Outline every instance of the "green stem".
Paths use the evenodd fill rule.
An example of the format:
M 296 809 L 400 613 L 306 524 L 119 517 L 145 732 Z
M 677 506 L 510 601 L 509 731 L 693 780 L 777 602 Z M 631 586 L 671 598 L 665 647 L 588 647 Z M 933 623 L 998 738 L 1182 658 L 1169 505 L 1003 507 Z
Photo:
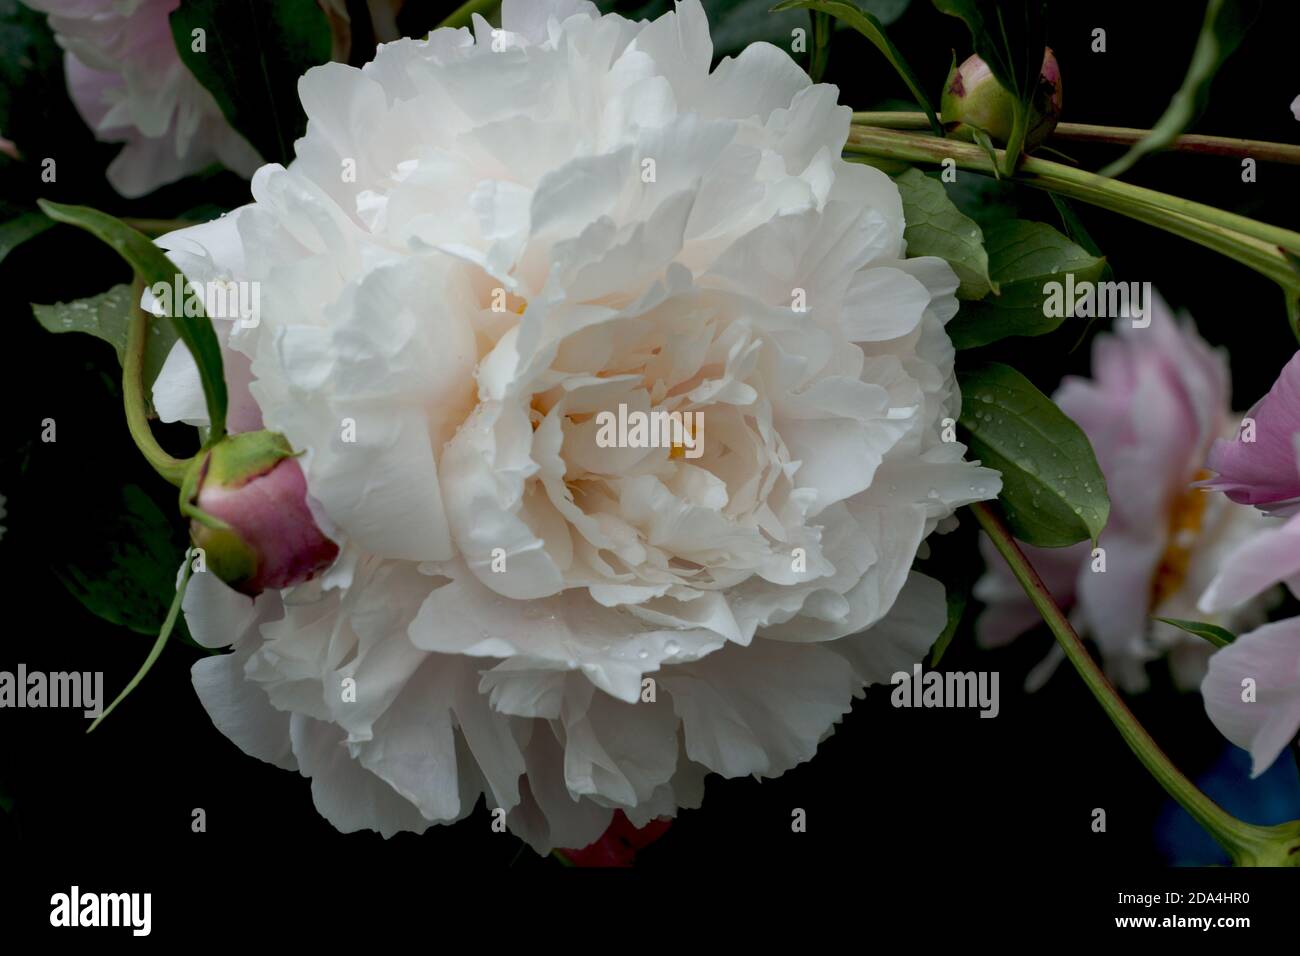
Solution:
M 160 656 L 173 630 L 180 611 L 185 591 L 192 573 L 192 566 L 188 551 L 176 592 L 158 637 L 141 667 L 132 679 L 117 697 L 95 720 L 87 730 L 87 733 L 93 732 L 109 715 L 139 684 L 147 674 Z
M 813 37 L 813 50 L 810 58 L 809 75 L 814 83 L 819 82 L 823 76 L 828 65 L 831 28 L 831 18 L 829 14 L 811 10 Z
M 472 26 L 472 14 L 477 13 L 489 20 L 489 12 L 500 6 L 500 0 L 467 0 L 438 25 L 441 27 L 449 27 L 456 28 Z
M 1166 147 L 1165 151 L 1225 156 L 1300 165 L 1300 145 L 1227 137 L 1184 133 Z M 1144 129 L 1075 123 L 1059 123 L 1048 140 L 1123 145 L 1131 145 L 1146 138 L 1152 131 Z M 871 112 L 854 112 L 853 124 L 887 129 L 908 130 L 924 130 L 930 127 L 925 113 L 901 111 L 875 111 Z
M 1230 855 L 1237 865 L 1300 865 L 1300 820 L 1274 827 L 1261 827 L 1243 822 L 1224 811 L 1177 769 L 1127 706 L 1085 648 L 1069 622 L 995 510 L 987 503 L 977 503 L 970 508 L 1074 667 L 1135 755 L 1153 777 Z
M 1014 179 L 1029 185 L 1071 196 L 1153 224 L 1237 258 L 1287 287 L 1300 288 L 1300 275 L 1290 266 L 1281 250 L 1300 251 L 1300 234 L 1206 205 L 1097 175 L 1088 171 L 1032 157 L 1024 157 Z M 920 134 L 853 126 L 844 149 L 846 153 L 918 163 L 939 163 L 951 158 L 958 167 L 993 175 L 996 163 L 980 147 L 952 139 L 940 139 Z
M 143 368 L 147 341 L 149 316 L 139 304 L 143 291 L 143 285 L 138 279 L 132 288 L 133 311 L 128 331 L 128 338 L 122 367 L 123 401 L 129 431 L 137 447 L 157 473 L 173 485 L 180 486 L 192 461 L 174 458 L 158 444 L 150 427 L 144 393 Z
M 1024 149 L 1024 145 L 1028 130 L 1029 112 L 1027 104 L 1018 101 L 1015 105 L 1012 130 L 1005 149 L 1001 157 L 1001 171 L 1003 176 L 1008 178 L 1014 175 L 1017 163 Z

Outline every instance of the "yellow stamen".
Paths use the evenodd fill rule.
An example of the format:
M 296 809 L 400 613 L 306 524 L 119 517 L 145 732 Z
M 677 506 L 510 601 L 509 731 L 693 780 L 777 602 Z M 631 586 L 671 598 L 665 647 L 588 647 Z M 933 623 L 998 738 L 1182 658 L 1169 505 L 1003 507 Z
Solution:
M 1189 488 L 1174 501 L 1170 511 L 1169 530 L 1169 544 L 1153 577 L 1151 592 L 1151 608 L 1155 609 L 1182 587 L 1190 570 L 1195 540 L 1201 530 L 1209 500 L 1209 494 L 1201 488 Z M 1211 477 L 1206 469 L 1200 469 L 1193 480 L 1200 481 Z
M 682 460 L 686 458 L 687 447 L 684 441 L 679 441 L 673 440 L 669 454 L 670 460 Z M 693 423 L 690 421 L 683 421 L 683 427 L 686 432 L 691 438 L 691 444 L 694 445 L 695 436 Z

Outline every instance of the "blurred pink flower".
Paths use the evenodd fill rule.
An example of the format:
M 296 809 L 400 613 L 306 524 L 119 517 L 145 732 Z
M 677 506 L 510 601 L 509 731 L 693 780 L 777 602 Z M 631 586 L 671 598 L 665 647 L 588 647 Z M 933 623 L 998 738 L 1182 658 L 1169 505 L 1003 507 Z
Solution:
M 227 123 L 211 93 L 199 83 L 181 61 L 170 30 L 169 16 L 179 5 L 179 0 L 27 0 L 28 6 L 47 14 L 56 39 L 66 52 L 65 68 L 69 93 L 80 114 L 100 140 L 126 144 L 106 172 L 112 187 L 128 198 L 136 198 L 218 162 L 248 177 L 262 162 L 255 149 Z
M 1098 645 L 1108 674 L 1128 691 L 1147 687 L 1146 663 L 1168 653 L 1176 682 L 1185 688 L 1197 684 L 1211 648 L 1205 642 L 1151 617 L 1196 618 L 1196 600 L 1220 565 L 1221 557 L 1257 530 L 1262 519 L 1255 511 L 1194 487 L 1212 442 L 1230 428 L 1228 371 L 1224 357 L 1201 339 L 1189 321 L 1178 322 L 1159 298 L 1152 305 L 1150 327 L 1138 328 L 1122 321 L 1116 333 L 1099 335 L 1093 346 L 1092 378 L 1066 377 L 1053 399 L 1088 435 L 1107 483 L 1111 504 L 1110 518 L 1099 540 L 1105 558 L 1105 572 L 1095 571 L 1090 542 L 1063 549 L 1024 548 L 1059 603 L 1070 611 L 1075 628 Z M 988 605 L 976 628 L 981 645 L 1002 646 L 1039 622 L 1038 616 L 987 540 L 980 540 L 988 570 L 973 593 Z M 1263 619 L 1255 605 L 1228 612 L 1215 622 L 1229 627 Z M 1030 686 L 1040 683 L 1060 659 L 1056 647 L 1042 666 L 1030 676 Z
M 1296 353 L 1285 367 L 1266 396 L 1247 413 L 1235 438 L 1216 440 L 1206 466 L 1217 475 L 1204 483 L 1204 487 L 1222 491 L 1234 501 L 1259 507 L 1269 514 L 1289 516 L 1300 510 L 1300 469 L 1297 465 L 1296 437 L 1300 434 L 1300 353 Z

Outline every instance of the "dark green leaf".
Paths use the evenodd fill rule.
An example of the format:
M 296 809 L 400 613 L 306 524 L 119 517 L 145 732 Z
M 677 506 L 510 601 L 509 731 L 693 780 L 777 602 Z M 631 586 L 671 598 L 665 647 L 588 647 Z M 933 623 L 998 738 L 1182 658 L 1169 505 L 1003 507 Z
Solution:
M 1066 274 L 1073 273 L 1075 284 L 1100 282 L 1107 261 L 1092 255 L 1044 223 L 1015 220 L 992 226 L 985 234 L 990 274 L 1000 293 L 963 307 L 946 328 L 956 348 L 963 349 L 977 347 L 1011 336 L 1034 336 L 1049 333 L 1060 326 L 1069 310 L 1048 309 L 1050 293 L 1045 290 L 1049 283 L 1060 283 L 1061 289 L 1056 303 L 1065 306 Z M 1061 311 L 1054 316 L 1048 311 Z
M 1068 199 L 1050 191 L 1048 195 L 1062 220 L 1062 225 L 1066 235 L 1079 246 L 1092 255 L 1100 258 L 1104 255 Z
M 30 239 L 42 233 L 54 225 L 53 221 L 39 212 L 23 213 L 14 218 L 0 224 L 0 264 L 16 248 Z
M 24 134 L 36 132 L 24 126 L 25 112 L 30 107 L 27 84 L 33 73 L 62 73 L 62 53 L 47 26 L 45 16 L 14 0 L 0 0 L 0 134 L 17 141 L 24 139 Z
M 1119 176 L 1145 155 L 1165 148 L 1201 114 L 1207 101 L 1211 82 L 1221 65 L 1236 48 L 1261 8 L 1261 0 L 1209 0 L 1200 34 L 1184 81 L 1149 134 L 1101 172 L 1102 176 Z
M 80 540 L 68 542 L 63 562 L 52 570 L 73 596 L 91 612 L 108 621 L 143 634 L 156 635 L 166 615 L 174 591 L 179 548 L 178 535 L 161 508 L 138 486 L 128 485 L 122 489 L 120 507 L 87 514 Z
M 32 308 L 37 321 L 52 333 L 77 332 L 89 334 L 112 345 L 121 364 L 124 360 L 130 321 L 138 304 L 133 298 L 131 285 L 121 284 L 91 298 L 52 305 L 33 304 Z M 144 392 L 147 400 L 151 394 L 152 386 L 176 339 L 175 329 L 167 321 L 151 321 L 146 347 L 143 374 Z
M 55 40 L 45 15 L 15 0 L 0 0 L 0 135 L 13 142 L 21 156 L 21 161 L 0 154 L 0 175 L 7 199 L 29 205 L 37 196 L 56 197 L 71 187 L 81 196 L 94 195 L 108 187 L 102 173 L 117 146 L 97 142 L 68 95 L 64 69 L 65 52 Z M 46 159 L 55 161 L 56 180 L 50 183 L 41 179 Z M 7 211 L 0 219 L 11 219 Z
M 947 607 L 947 621 L 944 629 L 936 640 L 931 650 L 930 668 L 937 668 L 958 630 L 969 602 L 970 588 L 969 582 L 964 582 L 964 586 L 956 586 L 945 582 L 945 592 Z
M 941 182 L 913 168 L 895 178 L 902 198 L 906 226 L 904 235 L 909 257 L 936 256 L 946 260 L 956 273 L 960 282 L 957 294 L 962 299 L 981 299 L 994 289 L 990 280 L 988 259 L 980 227 L 956 208 Z
M 138 277 L 148 287 L 161 283 L 170 287 L 181 272 L 161 250 L 140 233 L 110 215 L 87 207 L 67 206 L 41 200 L 39 205 L 50 218 L 85 229 L 114 248 L 123 259 L 134 268 Z M 200 374 L 211 424 L 210 441 L 217 441 L 224 435 L 228 398 L 223 373 L 221 349 L 210 320 L 203 316 L 201 307 L 198 316 L 173 315 L 169 319 L 176 333 L 193 355 Z M 179 311 L 184 304 L 176 302 L 173 307 Z
M 1154 619 L 1173 626 L 1206 640 L 1217 648 L 1225 647 L 1235 641 L 1236 636 L 1226 629 L 1216 625 L 1179 619 L 1160 617 L 1155 617 Z
M 229 123 L 253 145 L 266 161 L 287 164 L 293 159 L 293 141 L 302 136 L 307 124 L 297 92 L 298 80 L 307 69 L 329 61 L 332 43 L 328 19 L 316 0 L 186 0 L 170 15 L 171 29 L 181 59 L 203 86 L 211 92 Z M 193 30 L 205 30 L 206 51 L 198 52 L 193 49 Z
M 888 38 L 880 21 L 874 16 L 846 0 L 785 0 L 772 8 L 773 14 L 798 9 L 807 9 L 830 15 L 846 23 L 867 38 L 885 57 L 894 68 L 927 115 L 936 134 L 941 136 L 943 131 L 933 107 L 912 70 L 900 52 Z
M 1003 488 L 1000 497 L 1007 522 L 1016 537 L 1029 544 L 1044 547 L 1062 547 L 1099 536 L 1110 513 L 1105 482 L 1085 433 L 1016 369 L 992 363 L 958 374 L 963 404 L 960 423 L 967 433 L 971 457 L 1002 473 Z

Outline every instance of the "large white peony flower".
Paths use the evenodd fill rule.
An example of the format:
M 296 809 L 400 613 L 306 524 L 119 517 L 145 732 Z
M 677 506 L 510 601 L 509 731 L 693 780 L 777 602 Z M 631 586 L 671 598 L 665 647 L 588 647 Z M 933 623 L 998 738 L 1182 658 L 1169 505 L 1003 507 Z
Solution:
M 955 313 L 956 276 L 938 258 L 905 259 L 901 197 L 884 173 L 840 159 L 850 117 L 833 87 L 813 84 L 779 48 L 757 43 L 710 73 L 712 46 L 699 0 L 651 22 L 634 23 L 574 0 L 505 0 L 502 29 L 447 30 L 386 45 L 362 71 L 334 63 L 311 70 L 299 84 L 310 124 L 291 167 L 264 166 L 253 179 L 253 203 L 222 219 L 160 240 L 193 279 L 260 282 L 261 325 L 231 331 L 228 347 L 251 358 L 251 393 L 266 424 L 299 448 L 315 512 L 344 550 L 320 579 L 252 601 L 199 574 L 184 604 L 193 635 L 234 652 L 197 662 L 193 681 L 216 725 L 250 754 L 310 776 L 317 809 L 341 830 L 415 831 L 469 814 L 481 793 L 535 849 L 590 844 L 619 807 L 637 824 L 700 803 L 704 774 L 776 776 L 810 757 L 865 687 L 917 662 L 945 624 L 943 587 L 909 570 L 923 539 L 960 505 L 997 494 L 998 474 L 962 460 L 963 446 L 941 440 L 960 407 L 944 323 Z M 699 456 L 683 447 L 601 447 L 596 419 L 623 406 L 702 414 Z M 176 352 L 154 393 L 166 419 L 203 417 L 193 364 Z

